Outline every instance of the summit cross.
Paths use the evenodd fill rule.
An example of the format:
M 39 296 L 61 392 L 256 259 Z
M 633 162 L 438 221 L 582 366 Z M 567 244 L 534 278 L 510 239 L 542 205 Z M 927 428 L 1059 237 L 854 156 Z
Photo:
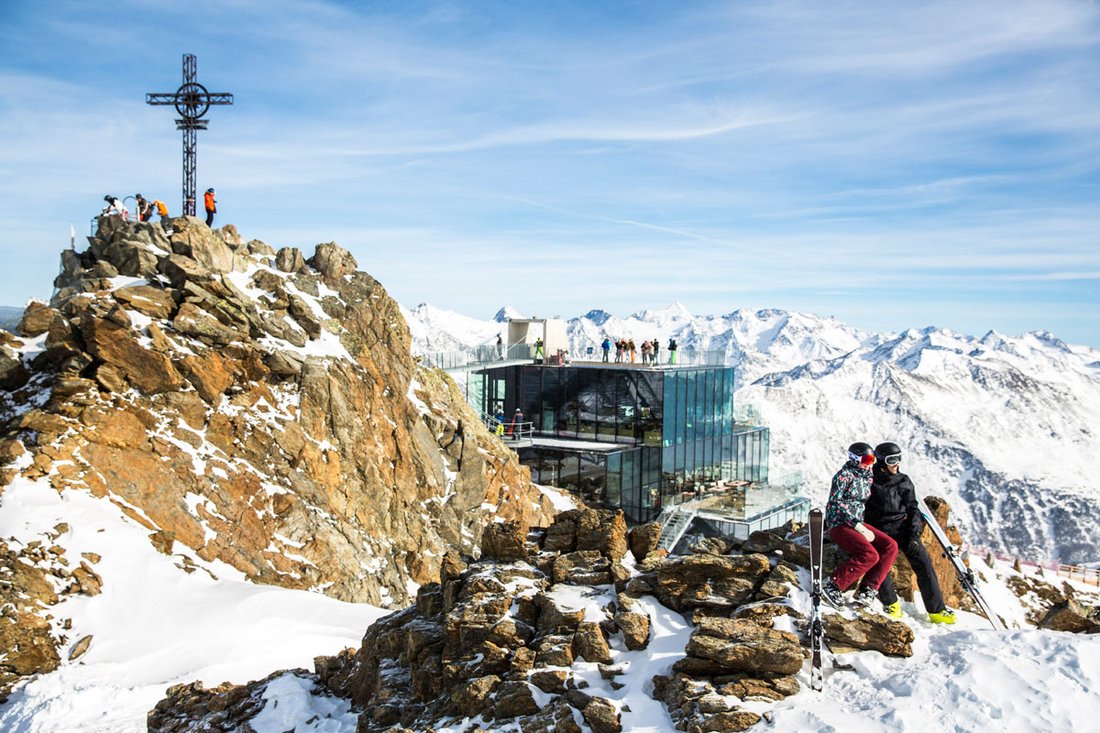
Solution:
M 196 195 L 197 131 L 207 129 L 208 120 L 202 119 L 212 105 L 233 105 L 233 94 L 221 92 L 217 93 L 208 92 L 204 86 L 196 82 L 197 60 L 193 54 L 184 54 L 183 59 L 183 84 L 173 93 L 146 93 L 146 103 L 150 105 L 173 105 L 181 118 L 175 121 L 178 129 L 183 131 L 183 215 L 195 216 L 196 211 Z

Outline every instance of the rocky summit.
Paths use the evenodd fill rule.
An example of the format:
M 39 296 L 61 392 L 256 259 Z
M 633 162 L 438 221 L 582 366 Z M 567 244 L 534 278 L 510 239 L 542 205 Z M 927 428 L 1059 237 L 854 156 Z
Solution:
M 167 226 L 102 217 L 86 251 L 65 250 L 51 302 L 29 304 L 14 335 L 0 331 L 0 492 L 16 478 L 38 482 L 45 490 L 89 492 L 110 502 L 148 530 L 150 542 L 188 571 L 227 564 L 253 582 L 315 590 L 340 599 L 390 607 L 405 606 L 418 586 L 437 579 L 447 550 L 476 554 L 483 526 L 494 519 L 516 520 L 532 526 L 549 524 L 551 506 L 510 451 L 487 432 L 448 377 L 420 366 L 410 353 L 410 335 L 395 301 L 336 243 L 319 244 L 312 255 L 242 239 L 232 225 L 214 231 L 194 217 L 171 219 Z M 51 572 L 25 553 L 10 563 L 8 574 L 36 586 L 38 574 Z

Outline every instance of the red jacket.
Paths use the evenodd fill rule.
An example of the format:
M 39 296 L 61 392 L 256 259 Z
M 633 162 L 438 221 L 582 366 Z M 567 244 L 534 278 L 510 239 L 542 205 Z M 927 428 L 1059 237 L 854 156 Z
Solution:
M 215 203 L 214 194 L 210 192 L 205 192 L 204 197 L 204 205 L 206 211 L 216 211 Z

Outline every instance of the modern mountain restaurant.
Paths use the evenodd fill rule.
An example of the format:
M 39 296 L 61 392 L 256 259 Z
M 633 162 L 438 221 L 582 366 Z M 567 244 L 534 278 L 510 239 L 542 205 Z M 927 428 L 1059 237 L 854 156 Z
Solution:
M 734 369 L 728 366 L 569 362 L 557 358 L 552 365 L 541 362 L 492 366 L 471 372 L 467 382 L 468 400 L 486 416 L 503 415 L 509 429 L 505 437 L 531 471 L 534 482 L 566 489 L 580 496 L 589 506 L 621 508 L 631 525 L 669 516 L 669 509 L 691 507 L 692 518 L 709 515 L 713 533 L 745 537 L 749 531 L 780 525 L 789 519 L 805 519 L 806 501 L 789 488 L 769 487 L 769 432 L 766 427 L 738 423 L 734 416 Z M 518 408 L 520 418 L 514 430 L 508 420 L 515 420 Z

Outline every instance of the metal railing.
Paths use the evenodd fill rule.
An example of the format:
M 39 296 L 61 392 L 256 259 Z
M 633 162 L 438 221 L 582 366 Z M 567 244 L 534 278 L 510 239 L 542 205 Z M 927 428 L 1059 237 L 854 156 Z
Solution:
M 487 366 L 497 362 L 543 359 L 546 364 L 568 364 L 572 361 L 587 362 L 602 362 L 602 349 L 579 357 L 564 350 L 561 355 L 545 353 L 538 355 L 534 344 L 521 343 L 499 347 L 493 344 L 461 349 L 417 354 L 425 366 L 446 370 Z M 643 367 L 675 368 L 725 365 L 726 353 L 718 350 L 700 351 L 690 350 L 678 350 L 674 362 L 669 351 L 660 352 L 657 361 L 643 362 L 639 353 L 633 363 L 625 353 L 620 361 L 616 361 L 613 352 L 609 358 L 608 364 L 630 364 Z
M 534 434 L 534 422 L 517 422 L 506 419 L 502 420 L 490 415 L 483 415 L 482 420 L 488 429 L 506 442 L 532 441 Z
M 494 344 L 486 345 L 460 350 L 452 350 L 417 354 L 425 366 L 446 370 L 490 365 L 494 363 L 508 361 L 533 360 L 535 355 L 535 346 L 531 344 L 516 344 L 506 347 L 499 347 Z
M 986 558 L 991 557 L 1005 562 L 1038 569 L 1072 580 L 1078 580 L 1086 584 L 1100 586 L 1100 568 L 1093 568 L 1082 566 L 1064 564 L 1052 561 L 1047 562 L 1027 560 L 993 551 L 986 548 L 972 547 L 967 547 L 965 551 L 971 556 Z

